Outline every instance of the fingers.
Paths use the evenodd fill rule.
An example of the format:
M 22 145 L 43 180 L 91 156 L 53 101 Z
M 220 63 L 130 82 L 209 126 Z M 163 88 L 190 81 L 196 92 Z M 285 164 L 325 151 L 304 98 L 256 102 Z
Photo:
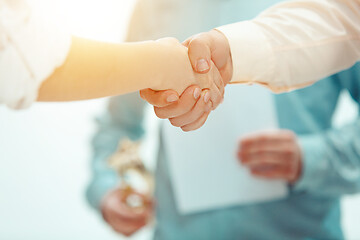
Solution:
M 210 112 L 212 107 L 212 103 L 209 100 L 205 101 L 205 96 L 208 96 L 209 91 L 206 90 L 201 93 L 201 96 L 192 110 L 178 117 L 169 119 L 172 125 L 176 127 L 182 127 L 189 124 L 194 122 L 200 118 L 206 113 Z
M 199 34 L 191 37 L 183 42 L 183 46 L 188 47 L 188 53 L 190 61 L 195 72 L 202 74 L 205 73 L 213 74 L 211 81 L 215 82 L 215 87 L 207 82 L 207 86 L 199 84 L 201 87 L 210 89 L 211 93 L 211 100 L 213 104 L 213 110 L 217 108 L 220 103 L 222 103 L 224 95 L 224 88 L 227 83 L 229 83 L 232 77 L 233 67 L 229 42 L 224 34 L 216 30 L 211 30 L 211 31 Z
M 188 47 L 188 51 L 190 60 L 193 68 L 195 72 L 201 73 L 205 73 L 209 72 L 211 64 L 211 54 L 210 43 L 211 43 L 209 38 L 208 35 L 203 33 L 192 37 L 191 39 L 186 40 L 183 44 Z
M 140 91 L 140 95 L 142 99 L 143 99 L 152 105 L 158 107 L 165 107 L 170 105 L 179 100 L 179 96 L 177 92 L 173 90 L 159 91 L 155 91 L 151 89 L 145 89 Z
M 180 97 L 178 101 L 167 106 L 163 107 L 154 107 L 155 113 L 159 118 L 164 119 L 170 119 L 170 122 L 175 126 L 179 126 L 185 131 L 190 131 L 195 130 L 199 128 L 205 123 L 210 112 L 213 106 L 211 98 L 211 90 L 204 90 L 203 93 L 198 86 L 192 86 L 187 88 L 184 92 Z M 148 90 L 144 90 L 146 95 L 152 95 L 157 94 L 156 91 Z
M 248 168 L 257 175 L 260 176 L 263 174 L 267 176 L 266 174 L 272 173 L 276 172 L 278 178 L 279 176 L 284 179 L 287 179 L 293 175 L 294 170 L 294 161 L 291 156 L 286 153 L 281 151 L 277 152 L 269 152 L 266 151 L 258 153 L 249 153 L 239 152 L 239 159 L 241 159 L 241 163 Z
M 255 156 L 255 158 L 251 160 L 243 161 L 242 162 L 244 166 L 248 167 L 252 174 L 259 177 L 270 179 L 282 179 L 290 181 L 296 176 L 296 171 L 295 162 L 290 160 L 285 157 L 278 154 L 268 154 L 268 157 L 261 157 Z
M 187 113 L 193 109 L 195 105 L 201 94 L 201 89 L 197 86 L 191 86 L 185 90 L 178 101 L 168 106 L 164 107 L 156 107 L 154 108 L 156 116 L 162 119 L 174 118 L 183 115 Z
M 296 137 L 294 133 L 290 131 L 286 130 L 279 130 L 277 131 L 272 131 L 259 133 L 250 135 L 243 138 L 240 142 L 240 147 L 242 151 L 251 152 L 255 152 L 265 150 L 263 151 L 271 150 L 273 151 L 286 149 L 290 144 L 291 146 L 295 140 L 296 142 Z
M 260 151 L 262 152 L 248 153 L 244 152 L 240 152 L 238 157 L 241 159 L 241 163 L 245 165 L 249 165 L 250 166 L 260 164 L 286 164 L 290 161 L 289 156 L 286 152 L 282 151 Z
M 115 231 L 124 235 L 129 236 L 131 235 L 146 225 L 148 221 L 152 216 L 153 208 L 152 200 L 148 199 L 147 197 L 137 193 L 130 193 L 136 195 L 142 198 L 144 203 L 146 203 L 142 209 L 136 209 L 129 207 L 124 200 L 128 196 L 123 190 L 119 189 L 113 191 L 105 197 L 102 206 L 102 212 L 104 218 Z
M 232 77 L 233 69 L 232 59 L 231 55 L 230 46 L 228 40 L 224 34 L 217 30 L 211 30 L 211 31 L 199 34 L 189 38 L 182 44 L 189 49 L 189 57 L 193 67 L 194 71 L 200 73 L 207 73 L 210 69 L 211 63 L 211 59 L 215 64 L 219 70 L 223 80 L 226 84 L 229 83 Z M 210 65 L 207 68 L 206 63 Z
M 245 143 L 249 142 L 249 143 L 261 141 L 262 142 L 268 142 L 286 140 L 290 140 L 297 136 L 291 131 L 289 130 L 274 130 L 272 131 L 264 131 L 262 132 L 249 135 L 243 138 L 242 141 Z
M 180 128 L 185 132 L 193 131 L 198 129 L 204 125 L 210 113 L 211 112 L 206 112 L 208 113 L 204 113 L 202 117 L 199 118 L 199 119 L 192 123 L 184 126 Z
M 253 175 L 269 179 L 283 179 L 288 181 L 291 183 L 295 182 L 300 177 L 302 166 L 301 154 L 299 145 L 297 143 L 296 136 L 291 131 L 283 130 L 276 131 L 250 135 L 241 140 L 238 153 L 238 158 L 244 166 L 248 167 Z

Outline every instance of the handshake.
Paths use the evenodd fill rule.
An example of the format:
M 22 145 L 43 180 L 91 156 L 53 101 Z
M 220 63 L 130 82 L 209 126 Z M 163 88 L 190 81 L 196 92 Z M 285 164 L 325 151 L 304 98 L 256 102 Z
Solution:
M 211 30 L 210 32 L 202 33 L 191 37 L 185 41 L 182 46 L 176 39 L 168 38 L 157 40 L 161 44 L 166 45 L 172 48 L 181 48 L 180 52 L 184 50 L 187 56 L 186 62 L 191 70 L 187 72 L 180 64 L 178 69 L 167 69 L 172 75 L 176 74 L 175 81 L 163 81 L 158 87 L 146 89 L 140 91 L 140 96 L 154 107 L 155 112 L 158 117 L 162 119 L 168 119 L 174 127 L 179 127 L 184 131 L 192 131 L 201 127 L 206 121 L 211 111 L 215 109 L 223 101 L 224 95 L 224 88 L 230 81 L 232 77 L 233 69 L 230 47 L 227 38 L 220 32 L 216 30 Z M 189 59 L 191 64 L 190 68 Z

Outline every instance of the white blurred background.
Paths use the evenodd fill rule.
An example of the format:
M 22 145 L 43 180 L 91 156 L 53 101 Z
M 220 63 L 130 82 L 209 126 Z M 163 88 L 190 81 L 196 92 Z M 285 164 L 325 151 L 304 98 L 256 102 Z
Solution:
M 0 240 L 56 240 L 73 239 L 102 240 L 122 239 L 108 228 L 101 219 L 86 203 L 84 193 L 87 184 L 90 178 L 89 161 L 91 156 L 90 139 L 95 130 L 94 117 L 102 112 L 107 100 L 101 99 L 84 102 L 55 104 L 44 103 L 36 104 L 29 110 L 17 112 L 10 110 L 3 106 L 0 107 L 0 234 Z M 38 9 L 50 9 L 42 12 L 50 19 L 64 26 L 72 32 L 78 35 L 106 41 L 120 41 L 124 35 L 127 21 L 133 5 L 133 0 L 34 0 Z M 345 197 L 343 204 L 343 224 L 348 240 L 360 240 L 360 195 Z M 345 93 L 342 102 L 339 106 L 335 124 L 339 126 L 350 121 L 357 116 L 357 108 Z M 146 229 L 132 238 L 135 239 L 150 239 L 151 229 Z

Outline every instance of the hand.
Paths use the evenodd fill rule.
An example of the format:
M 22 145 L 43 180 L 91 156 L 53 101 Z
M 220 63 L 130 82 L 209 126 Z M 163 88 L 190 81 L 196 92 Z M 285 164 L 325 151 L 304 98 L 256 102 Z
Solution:
M 145 209 L 143 208 L 139 210 L 131 208 L 125 202 L 125 191 L 121 189 L 117 189 L 112 191 L 104 197 L 101 207 L 102 214 L 105 221 L 117 232 L 126 236 L 130 236 L 139 230 L 146 225 L 151 218 L 153 213 L 153 206 L 152 201 L 148 199 L 144 196 L 140 194 L 135 194 L 141 197 L 144 201 L 148 203 Z
M 181 95 L 181 99 L 175 91 L 154 91 L 147 89 L 140 92 L 143 99 L 155 106 L 155 112 L 157 116 L 164 119 L 168 118 L 173 125 L 181 127 L 185 131 L 191 131 L 200 128 L 206 121 L 209 115 L 208 106 L 209 93 L 202 93 L 194 87 L 190 87 Z M 207 73 L 210 69 L 210 63 L 213 61 L 215 65 L 218 69 L 225 85 L 231 80 L 233 70 L 232 61 L 229 43 L 224 35 L 216 30 L 213 30 L 207 33 L 201 33 L 190 38 L 183 43 L 188 49 L 188 54 L 194 70 L 200 74 Z M 215 103 L 212 107 L 213 110 L 219 105 Z M 195 102 L 191 97 L 192 93 L 194 96 Z M 199 98 L 200 95 L 204 97 Z
M 211 68 L 211 62 L 213 62 L 219 71 L 223 80 L 225 85 L 229 83 L 232 77 L 233 71 L 233 67 L 231 54 L 230 47 L 229 43 L 225 35 L 219 31 L 215 30 L 210 31 L 193 36 L 189 38 L 183 43 L 188 49 L 189 57 L 193 68 L 195 72 L 200 73 L 207 73 Z
M 302 155 L 299 144 L 298 146 L 296 135 L 292 132 L 287 130 L 279 130 L 277 131 L 257 134 L 245 137 L 241 140 L 238 152 L 238 157 L 242 164 L 248 167 L 254 176 L 270 179 L 282 179 L 287 181 L 292 184 L 293 184 L 299 180 L 302 170 Z
M 212 104 L 210 100 L 209 91 L 203 91 L 197 86 L 191 86 L 185 90 L 183 94 L 179 97 L 176 92 L 171 90 L 165 91 L 155 91 L 148 89 L 144 90 L 140 92 L 141 97 L 147 101 L 154 106 L 155 113 L 159 118 L 164 119 L 169 119 L 169 120 L 173 126 L 180 127 L 184 131 L 192 131 L 197 129 L 201 127 L 206 121 L 210 113 L 212 108 Z
M 163 90 L 172 89 L 181 95 L 186 88 L 192 85 L 197 85 L 203 90 L 208 89 L 210 94 L 209 97 L 215 109 L 222 101 L 224 93 L 224 82 L 218 70 L 213 62 L 209 62 L 210 69 L 205 73 L 200 74 L 193 71 L 188 55 L 188 48 L 184 46 L 175 39 L 171 38 L 167 38 L 163 39 L 157 40 L 158 44 L 157 51 L 166 52 L 164 62 L 168 62 L 167 67 L 156 70 L 155 72 L 159 72 L 160 80 L 162 80 L 150 88 L 154 90 Z M 167 78 L 162 79 L 163 75 Z

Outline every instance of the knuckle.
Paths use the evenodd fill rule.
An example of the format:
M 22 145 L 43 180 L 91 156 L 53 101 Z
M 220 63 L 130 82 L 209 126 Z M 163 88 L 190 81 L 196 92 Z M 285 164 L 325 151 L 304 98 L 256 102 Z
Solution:
M 177 127 L 181 127 L 182 125 L 180 122 L 175 119 L 169 119 L 169 123 L 170 122 L 172 126 Z
M 160 109 L 161 108 L 155 107 L 154 108 L 154 112 L 157 117 L 161 119 L 167 119 L 165 115 Z
M 188 127 L 181 127 L 182 131 L 184 132 L 188 132 L 192 131 L 192 129 Z
M 201 124 L 197 124 L 195 125 L 182 127 L 181 129 L 185 132 L 189 132 L 194 131 L 198 129 L 203 125 Z

